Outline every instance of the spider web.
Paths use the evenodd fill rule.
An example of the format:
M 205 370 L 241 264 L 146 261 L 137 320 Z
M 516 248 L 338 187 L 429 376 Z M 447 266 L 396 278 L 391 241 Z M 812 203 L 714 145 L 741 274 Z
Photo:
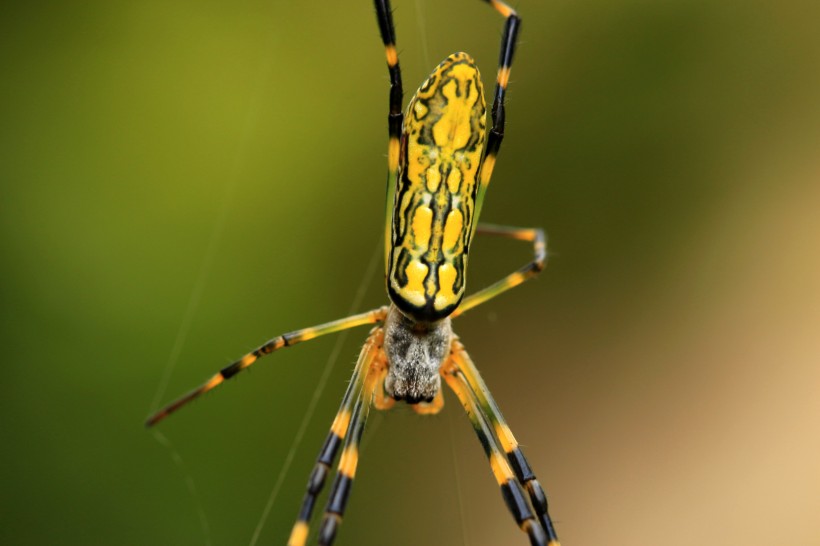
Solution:
M 430 57 L 428 45 L 428 40 L 426 32 L 424 5 L 424 0 L 415 0 L 417 23 L 419 30 L 424 62 L 426 67 L 431 67 L 433 66 L 430 60 Z

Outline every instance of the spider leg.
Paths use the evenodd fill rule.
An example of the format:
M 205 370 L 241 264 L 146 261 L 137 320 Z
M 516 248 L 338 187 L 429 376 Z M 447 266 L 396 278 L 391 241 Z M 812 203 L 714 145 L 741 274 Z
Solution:
M 374 0 L 381 37 L 384 45 L 390 80 L 388 126 L 389 139 L 388 150 L 388 167 L 386 208 L 385 221 L 385 265 L 386 269 L 392 237 L 392 207 L 397 184 L 397 180 L 400 149 L 400 142 L 403 118 L 402 107 L 403 91 L 401 74 L 396 47 L 396 38 L 391 6 L 389 0 Z
M 468 385 L 474 401 L 493 429 L 519 482 L 525 486 L 538 518 L 546 532 L 551 546 L 555 546 L 559 544 L 556 532 L 548 512 L 548 506 L 546 494 L 536 478 L 486 384 L 460 341 L 454 340 L 452 350 L 451 361 Z
M 441 373 L 447 383 L 459 399 L 465 410 L 488 458 L 493 473 L 499 486 L 506 505 L 522 531 L 526 532 L 532 546 L 548 546 L 548 540 L 543 527 L 534 516 L 521 485 L 511 467 L 500 444 L 491 427 L 492 420 L 481 403 L 469 382 L 455 360 L 450 357 L 443 366 Z M 549 546 L 557 546 L 557 542 L 550 541 Z
M 541 228 L 523 228 L 493 225 L 489 224 L 479 224 L 476 231 L 477 234 L 491 235 L 531 242 L 533 246 L 534 256 L 532 261 L 499 281 L 465 298 L 457 309 L 452 313 L 451 317 L 456 318 L 465 312 L 538 275 L 544 268 L 546 264 L 546 236 Z
M 334 541 L 345 511 L 358 464 L 359 454 L 359 447 L 378 381 L 382 374 L 382 370 L 387 366 L 385 354 L 379 348 L 371 362 L 366 374 L 362 388 L 356 403 L 345 440 L 343 451 L 331 489 L 329 497 L 319 532 L 318 543 L 323 546 L 330 546 Z
M 316 501 L 324 486 L 328 474 L 342 443 L 346 438 L 360 401 L 362 391 L 374 360 L 379 356 L 383 339 L 383 330 L 379 327 L 373 329 L 362 349 L 351 379 L 338 411 L 309 478 L 307 488 L 297 520 L 293 527 L 287 546 L 301 546 L 305 544 L 309 531 L 309 524 Z
M 373 324 L 383 321 L 387 313 L 387 306 L 316 326 L 302 329 L 275 337 L 241 358 L 222 369 L 200 386 L 169 404 L 148 418 L 145 423 L 147 427 L 153 426 L 188 403 L 214 388 L 249 367 L 260 358 L 282 348 L 290 346 L 322 336 L 363 325 Z
M 491 178 L 497 156 L 504 136 L 505 118 L 505 106 L 504 102 L 515 48 L 519 31 L 521 27 L 521 19 L 511 7 L 501 0 L 484 0 L 488 3 L 506 19 L 501 45 L 495 92 L 492 108 L 492 126 L 488 133 L 479 176 L 479 185 L 476 197 L 475 218 L 479 217 L 485 194 Z
M 395 405 L 396 401 L 394 398 L 387 393 L 384 387 L 384 383 L 388 372 L 388 366 L 385 365 L 380 368 L 379 374 L 376 380 L 376 386 L 373 400 L 373 404 L 376 409 L 385 411 L 390 409 Z

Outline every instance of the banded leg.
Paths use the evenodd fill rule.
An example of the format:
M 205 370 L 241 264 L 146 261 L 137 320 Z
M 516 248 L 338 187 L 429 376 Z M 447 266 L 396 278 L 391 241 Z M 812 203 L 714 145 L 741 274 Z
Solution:
M 479 217 L 485 194 L 491 178 L 497 156 L 504 136 L 505 118 L 505 98 L 510 75 L 511 65 L 519 31 L 521 27 L 521 19 L 511 7 L 501 0 L 484 0 L 488 3 L 506 19 L 501 45 L 495 92 L 492 108 L 492 128 L 489 130 L 479 177 L 479 186 L 476 198 L 475 217 Z
M 451 357 L 442 367 L 441 373 L 447 383 L 459 399 L 465 410 L 489 460 L 492 471 L 501 490 L 505 503 L 522 531 L 526 532 L 533 546 L 547 546 L 547 538 L 541 524 L 534 517 L 521 485 L 518 481 L 498 441 L 489 425 L 489 419 L 464 374 Z
M 388 126 L 389 133 L 388 156 L 388 171 L 386 195 L 385 236 L 385 266 L 386 270 L 392 238 L 392 207 L 397 184 L 397 179 L 400 148 L 400 140 L 403 118 L 402 108 L 403 92 L 401 74 L 396 47 L 396 39 L 391 6 L 389 0 L 374 0 L 381 37 L 384 44 L 390 79 Z
M 346 508 L 358 464 L 359 454 L 359 447 L 372 402 L 377 382 L 387 364 L 385 355 L 381 351 L 372 363 L 368 371 L 351 419 L 342 454 L 330 493 L 328 501 L 319 532 L 318 543 L 323 546 L 328 546 L 332 544 L 335 538 Z
M 169 404 L 148 418 L 145 423 L 147 427 L 153 426 L 188 403 L 214 388 L 249 367 L 260 358 L 282 348 L 294 345 L 301 342 L 311 340 L 324 335 L 364 325 L 381 322 L 386 318 L 388 307 L 382 307 L 373 310 L 316 326 L 302 329 L 275 337 L 241 358 L 222 369 L 200 386 Z
M 297 520 L 293 527 L 287 546 L 303 546 L 308 536 L 309 530 L 309 524 L 316 501 L 324 486 L 326 478 L 335 459 L 342 441 L 346 438 L 355 409 L 355 405 L 359 399 L 367 376 L 374 361 L 379 355 L 383 341 L 383 330 L 379 326 L 372 331 L 362 349 L 353 374 L 333 423 L 308 480 L 307 489 Z
M 538 275 L 545 267 L 547 258 L 546 247 L 546 236 L 541 228 L 522 228 L 484 224 L 479 224 L 476 231 L 477 234 L 493 235 L 518 240 L 532 242 L 534 255 L 532 261 L 499 281 L 465 298 L 457 309 L 452 313 L 451 317 L 456 318 L 465 312 Z
M 546 531 L 550 546 L 559 546 L 558 538 L 549 514 L 547 498 L 545 493 L 529 465 L 495 401 L 477 369 L 460 341 L 454 339 L 451 359 L 453 363 L 468 383 L 483 414 L 488 420 L 501 444 L 508 460 L 519 482 L 524 485 L 529 495 L 532 505 L 541 524 Z

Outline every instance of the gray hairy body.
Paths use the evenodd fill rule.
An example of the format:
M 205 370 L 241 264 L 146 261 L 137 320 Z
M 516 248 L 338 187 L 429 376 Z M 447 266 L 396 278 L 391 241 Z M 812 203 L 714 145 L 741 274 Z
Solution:
M 410 403 L 431 402 L 441 387 L 440 368 L 449 353 L 453 337 L 451 322 L 449 318 L 434 322 L 418 322 L 402 314 L 395 306 L 391 306 L 384 327 L 384 349 L 387 356 L 389 366 L 384 385 L 386 393 L 397 400 L 404 400 Z

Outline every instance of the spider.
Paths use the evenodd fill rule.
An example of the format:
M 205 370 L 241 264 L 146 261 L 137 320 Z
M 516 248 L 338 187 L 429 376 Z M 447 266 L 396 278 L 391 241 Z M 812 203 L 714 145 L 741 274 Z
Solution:
M 208 381 L 147 419 L 146 426 L 153 426 L 181 407 L 252 365 L 260 358 L 282 348 L 361 325 L 374 325 L 361 351 L 350 382 L 308 482 L 307 491 L 288 542 L 289 546 L 301 546 L 307 541 L 314 506 L 341 447 L 342 452 L 319 531 L 318 544 L 332 545 L 342 520 L 358 463 L 358 449 L 371 406 L 384 411 L 403 400 L 419 414 L 437 414 L 444 405 L 442 378 L 460 400 L 483 447 L 509 511 L 534 546 L 558 546 L 558 539 L 549 515 L 546 496 L 480 374 L 450 325 L 454 318 L 537 275 L 546 265 L 546 244 L 543 230 L 490 225 L 477 222 L 504 134 L 505 117 L 504 100 L 521 19 L 503 0 L 484 0 L 505 18 L 489 131 L 486 126 L 486 108 L 479 71 L 470 55 L 455 52 L 439 64 L 413 96 L 402 113 L 403 91 L 390 0 L 374 0 L 390 78 L 388 132 L 387 206 L 385 224 L 385 276 L 391 305 L 275 337 L 212 376 Z M 477 233 L 530 242 L 535 254 L 531 262 L 497 282 L 465 298 L 465 280 L 470 243 Z

